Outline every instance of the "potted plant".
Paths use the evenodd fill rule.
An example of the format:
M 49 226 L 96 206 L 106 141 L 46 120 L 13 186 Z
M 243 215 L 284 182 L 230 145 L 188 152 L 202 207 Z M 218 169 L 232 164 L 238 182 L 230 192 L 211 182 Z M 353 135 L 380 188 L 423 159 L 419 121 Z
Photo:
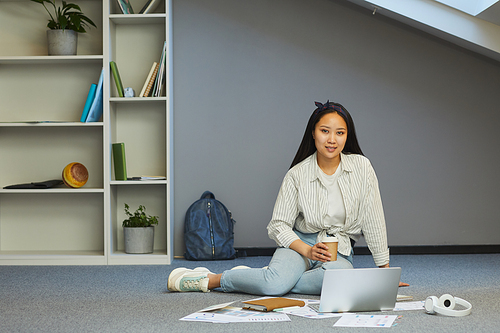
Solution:
M 62 6 L 56 7 L 55 0 L 30 0 L 43 5 L 50 18 L 47 26 L 50 30 L 47 31 L 48 48 L 48 55 L 76 55 L 77 51 L 77 41 L 78 33 L 86 33 L 85 27 L 96 26 L 92 20 L 83 14 L 79 6 L 75 4 L 69 3 L 62 1 Z M 54 16 L 49 10 L 44 3 L 46 2 L 52 5 L 54 12 Z
M 133 213 L 129 212 L 130 206 L 125 203 L 125 214 L 129 217 L 124 220 L 122 225 L 124 232 L 125 252 L 133 254 L 146 253 L 153 253 L 154 233 L 154 225 L 158 225 L 158 216 L 151 216 L 146 214 L 146 209 L 143 205 L 139 205 L 139 208 Z

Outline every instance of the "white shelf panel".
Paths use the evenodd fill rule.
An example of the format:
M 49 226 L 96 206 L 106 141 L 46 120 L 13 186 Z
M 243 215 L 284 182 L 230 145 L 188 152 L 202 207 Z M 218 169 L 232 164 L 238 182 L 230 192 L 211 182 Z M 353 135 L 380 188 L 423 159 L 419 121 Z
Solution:
M 166 255 L 166 250 L 156 250 L 151 254 L 127 254 L 122 251 L 118 251 L 108 256 L 108 264 L 113 265 L 144 265 L 167 264 L 165 265 L 171 264 L 170 256 Z
M 104 256 L 103 251 L 0 251 L 0 257 L 4 258 L 5 256 L 10 258 L 18 256 L 24 257 L 27 256 L 50 258 L 54 258 L 77 257 L 97 257 Z
M 76 55 L 74 56 L 0 56 L 0 65 L 17 64 L 56 64 L 79 63 L 98 63 L 103 61 L 103 55 Z
M 117 181 L 115 180 L 110 182 L 111 185 L 121 186 L 126 185 L 165 185 L 168 183 L 167 180 L 139 180 L 135 181 L 131 180 L 123 181 Z
M 164 23 L 167 18 L 167 14 L 159 13 L 154 13 L 152 14 L 113 14 L 109 16 L 111 21 L 116 24 L 125 24 L 129 25 L 134 24 L 160 24 Z
M 0 265 L 106 265 L 107 261 L 102 251 L 24 251 L 0 251 Z
M 110 102 L 115 103 L 139 103 L 156 102 L 167 101 L 167 97 L 127 97 L 129 98 L 121 97 L 112 97 L 111 99 L 110 97 Z
M 70 194 L 100 193 L 104 193 L 104 189 L 100 188 L 74 188 L 76 189 L 68 188 L 49 188 L 47 189 L 0 189 L 0 194 L 53 194 L 57 193 Z
M 86 123 L 78 122 L 68 122 L 46 121 L 28 121 L 24 122 L 0 122 L 0 127 L 103 127 L 103 122 L 90 122 Z

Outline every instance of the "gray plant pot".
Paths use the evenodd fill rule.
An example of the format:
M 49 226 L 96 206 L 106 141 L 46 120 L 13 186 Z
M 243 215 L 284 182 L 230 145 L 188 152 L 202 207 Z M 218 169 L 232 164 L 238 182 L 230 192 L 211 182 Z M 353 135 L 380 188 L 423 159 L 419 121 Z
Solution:
M 47 30 L 48 51 L 48 55 L 77 55 L 77 49 L 78 33 L 73 30 L 69 30 Z
M 153 253 L 154 233 L 154 226 L 148 227 L 123 227 L 124 233 L 125 252 L 131 254 L 140 254 Z

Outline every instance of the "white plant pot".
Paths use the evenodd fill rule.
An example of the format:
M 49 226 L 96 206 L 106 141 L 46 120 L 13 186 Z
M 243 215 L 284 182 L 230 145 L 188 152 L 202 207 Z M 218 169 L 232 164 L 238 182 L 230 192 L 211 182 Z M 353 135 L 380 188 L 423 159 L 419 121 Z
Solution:
M 123 227 L 124 233 L 125 252 L 131 254 L 140 254 L 153 253 L 154 239 L 154 226 L 148 227 Z
M 77 49 L 78 33 L 73 30 L 69 30 L 47 30 L 48 51 L 48 55 L 77 55 Z

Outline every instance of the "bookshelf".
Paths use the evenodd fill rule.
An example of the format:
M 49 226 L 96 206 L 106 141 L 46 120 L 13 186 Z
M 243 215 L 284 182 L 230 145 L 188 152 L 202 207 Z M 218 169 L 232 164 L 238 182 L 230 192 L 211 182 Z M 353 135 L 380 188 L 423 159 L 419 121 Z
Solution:
M 74 0 L 98 26 L 79 36 L 77 56 L 48 56 L 45 44 L 46 14 L 40 5 L 26 0 L 0 0 L 0 31 L 17 30 L 11 34 L 0 34 L 0 41 L 4 47 L 0 49 L 0 170 L 0 265 L 55 265 L 170 264 L 173 254 L 171 217 L 173 205 L 172 194 L 172 91 L 171 0 L 162 0 L 154 12 L 147 14 L 122 14 L 115 0 Z M 147 206 L 147 213 L 160 216 L 160 223 L 155 229 L 155 249 L 153 254 L 139 255 L 125 255 L 121 223 L 124 218 L 123 203 L 128 203 L 133 210 L 140 204 Z M 164 92 L 160 97 L 122 98 L 118 96 L 109 67 L 110 60 L 117 63 L 124 87 L 132 87 L 138 95 L 153 62 L 159 61 L 164 41 L 167 41 L 167 72 Z M 22 190 L 2 189 L 7 185 L 61 178 L 62 169 L 71 162 L 82 162 L 89 171 L 89 179 L 86 185 L 78 189 L 60 187 L 43 190 Z M 90 84 L 96 83 L 104 67 L 103 116 L 99 122 L 83 123 L 79 122 Z M 129 181 L 115 181 L 110 145 L 115 142 L 125 142 L 128 176 L 156 175 L 165 176 L 167 180 Z M 132 5 L 138 12 L 147 0 L 131 0 Z

